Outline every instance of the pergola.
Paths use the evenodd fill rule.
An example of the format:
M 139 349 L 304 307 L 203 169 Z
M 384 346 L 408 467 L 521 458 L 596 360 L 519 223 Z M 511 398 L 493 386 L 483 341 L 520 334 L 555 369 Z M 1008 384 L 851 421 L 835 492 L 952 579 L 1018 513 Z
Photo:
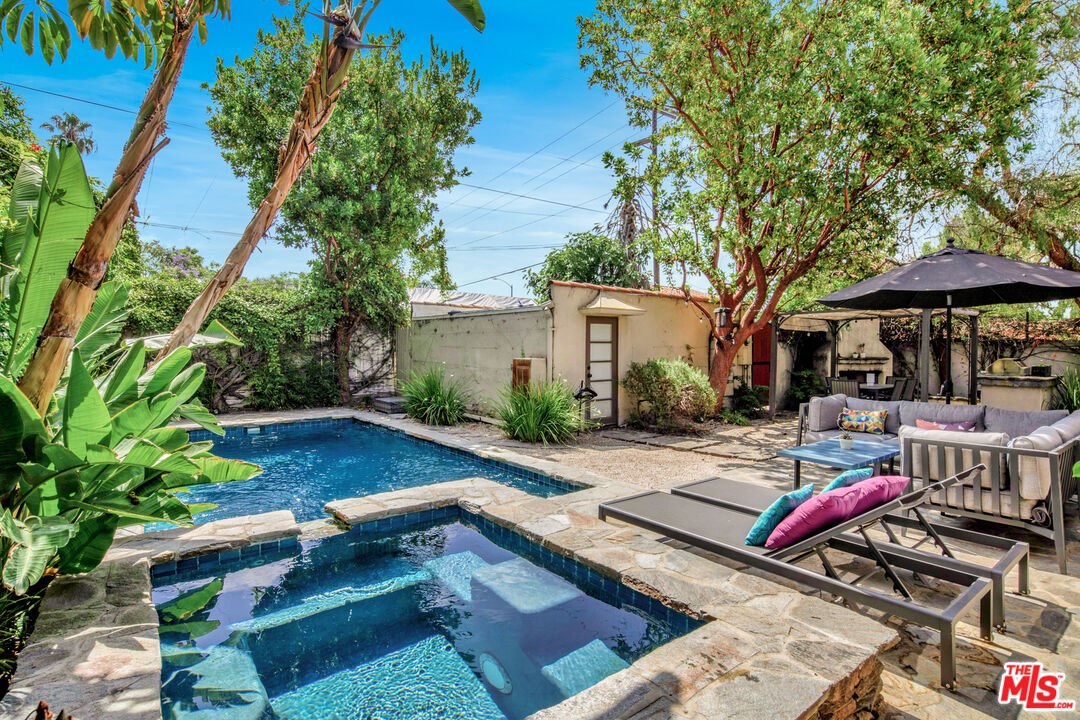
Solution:
M 888 310 L 839 310 L 813 311 L 777 314 L 772 322 L 772 344 L 770 358 L 770 374 L 769 397 L 770 415 L 774 415 L 777 407 L 777 357 L 779 348 L 778 339 L 780 329 L 809 332 L 827 332 L 831 341 L 830 362 L 828 376 L 836 376 L 838 364 L 837 347 L 838 334 L 845 326 L 856 320 L 913 317 L 921 317 L 920 344 L 918 358 L 918 373 L 921 397 L 924 402 L 929 400 L 929 386 L 931 319 L 934 314 L 945 314 L 945 309 L 937 310 L 904 309 Z M 953 316 L 967 316 L 970 326 L 969 349 L 969 402 L 974 405 L 977 401 L 978 311 L 969 309 L 953 309 Z

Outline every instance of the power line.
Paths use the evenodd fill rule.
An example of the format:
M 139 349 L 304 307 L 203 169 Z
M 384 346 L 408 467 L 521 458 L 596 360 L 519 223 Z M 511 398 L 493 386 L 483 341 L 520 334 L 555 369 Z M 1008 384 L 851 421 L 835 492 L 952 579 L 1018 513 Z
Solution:
M 520 166 L 575 131 L 602 114 L 617 104 L 618 100 L 614 100 L 608 105 L 579 123 L 528 156 L 502 171 L 487 181 L 489 183 L 493 182 L 504 175 Z M 463 200 L 473 193 L 468 193 L 458 200 Z
M 494 193 L 556 205 L 577 209 L 606 214 L 605 210 L 596 209 L 542 198 L 500 190 L 483 186 L 474 185 L 467 183 L 458 183 L 462 186 Z
M 5 80 L 0 80 L 0 83 L 20 89 L 39 93 L 109 109 L 133 115 L 137 114 L 137 111 L 86 99 L 45 90 L 12 82 Z M 171 125 L 177 125 L 187 127 L 198 130 L 204 129 L 203 127 L 178 121 L 167 121 Z
M 493 233 L 477 239 L 466 242 L 456 248 L 447 248 L 450 249 L 459 250 L 467 246 L 509 233 L 523 228 L 566 213 L 569 210 L 561 210 L 544 217 L 539 218 L 505 230 Z M 610 193 L 605 192 L 591 199 L 586 202 L 592 202 L 601 198 Z
M 544 261 L 535 263 L 487 277 L 458 285 L 459 288 L 464 287 L 493 279 L 496 279 L 504 275 L 522 271 L 528 269 L 542 265 Z

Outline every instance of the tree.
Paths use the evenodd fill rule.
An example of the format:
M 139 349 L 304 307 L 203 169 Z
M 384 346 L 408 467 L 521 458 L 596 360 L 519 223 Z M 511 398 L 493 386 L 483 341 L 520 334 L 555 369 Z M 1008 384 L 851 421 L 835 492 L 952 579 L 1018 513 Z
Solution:
M 526 283 L 537 299 L 541 301 L 547 300 L 549 280 L 558 280 L 591 283 L 621 287 L 641 287 L 647 282 L 639 260 L 640 252 L 606 235 L 594 231 L 570 234 L 562 247 L 548 253 L 541 267 L 536 270 L 526 272 Z
M 150 162 L 168 143 L 168 139 L 160 140 L 166 129 L 166 117 L 191 40 L 196 31 L 205 41 L 207 15 L 229 16 L 229 0 L 180 0 L 146 3 L 136 0 L 121 0 L 112 4 L 110 12 L 102 12 L 100 4 L 81 1 L 70 3 L 70 16 L 80 36 L 89 38 L 92 46 L 103 50 L 110 58 L 118 46 L 126 56 L 136 58 L 142 42 L 148 67 L 156 56 L 160 63 L 136 116 L 134 125 L 112 180 L 76 254 L 54 296 L 48 319 L 41 331 L 29 364 L 19 381 L 19 388 L 44 417 L 75 344 L 75 339 L 92 308 L 112 256 L 134 209 L 134 202 Z M 21 21 L 23 48 L 32 53 L 34 7 L 38 11 L 39 47 L 48 62 L 57 49 L 64 58 L 70 38 L 65 19 L 45 0 L 18 0 L 0 5 L 8 32 Z
M 998 160 L 1009 142 L 1023 135 L 1017 116 L 1032 106 L 1036 93 L 1024 83 L 1039 71 L 1034 38 L 1046 25 L 1046 9 L 1038 2 L 1009 7 L 990 0 L 955 3 L 856 0 L 774 3 L 763 0 L 661 0 L 644 4 L 625 0 L 599 0 L 596 15 L 580 20 L 583 65 L 591 70 L 591 82 L 624 95 L 632 120 L 643 128 L 654 107 L 673 119 L 657 132 L 660 153 L 643 171 L 637 168 L 640 149 L 609 160 L 620 179 L 619 191 L 630 198 L 645 183 L 657 182 L 660 221 L 650 240 L 684 276 L 703 275 L 722 304 L 732 310 L 732 324 L 722 329 L 704 305 L 694 304 L 710 322 L 716 346 L 709 379 L 722 398 L 737 349 L 774 317 L 788 288 L 830 257 L 837 263 L 892 236 L 895 216 L 949 172 L 983 151 L 983 166 Z
M 429 57 L 406 65 L 398 48 L 404 37 L 396 33 L 378 41 L 386 46 L 354 60 L 354 71 L 365 79 L 342 87 L 335 112 L 321 132 L 321 148 L 305 172 L 305 179 L 285 200 L 276 237 L 289 246 L 309 248 L 315 257 L 309 278 L 320 305 L 333 309 L 333 331 L 341 402 L 350 402 L 349 355 L 352 336 L 361 325 L 387 335 L 408 319 L 407 275 L 411 272 L 445 285 L 448 279 L 442 229 L 434 224 L 434 194 L 454 185 L 463 172 L 452 163 L 454 150 L 473 141 L 470 132 L 481 116 L 471 101 L 478 84 L 463 54 L 448 54 L 432 44 Z M 256 206 L 274 184 L 277 173 L 277 150 L 288 136 L 295 104 L 307 78 L 307 66 L 318 43 L 308 43 L 299 13 L 291 20 L 275 19 L 273 32 L 259 32 L 254 54 L 228 67 L 219 61 L 215 83 L 209 88 L 213 105 L 209 127 L 236 174 L 247 177 L 251 203 Z
M 346 83 L 355 50 L 378 47 L 364 41 L 365 28 L 381 0 L 363 0 L 355 7 L 353 0 L 344 0 L 335 10 L 323 12 L 326 23 L 322 41 L 313 56 L 314 61 L 300 95 L 299 104 L 286 140 L 279 148 L 274 179 L 239 241 L 234 247 L 219 270 L 189 307 L 184 317 L 158 355 L 159 359 L 188 342 L 203 324 L 214 306 L 242 274 L 247 261 L 261 239 L 265 235 L 296 182 L 310 163 L 319 137 L 333 113 L 342 88 Z M 480 32 L 485 26 L 484 14 L 478 0 L 447 0 Z M 329 29 L 332 24 L 334 28 L 332 36 Z
M 41 150 L 31 126 L 31 122 L 23 107 L 24 100 L 7 87 L 0 84 L 0 190 L 10 188 L 14 182 L 21 161 L 30 154 Z
M 53 115 L 50 123 L 42 123 L 41 128 L 53 134 L 49 140 L 56 142 L 63 140 L 74 144 L 80 154 L 90 154 L 96 150 L 96 144 L 92 137 L 91 124 L 82 120 L 75 114 L 65 112 L 59 115 Z

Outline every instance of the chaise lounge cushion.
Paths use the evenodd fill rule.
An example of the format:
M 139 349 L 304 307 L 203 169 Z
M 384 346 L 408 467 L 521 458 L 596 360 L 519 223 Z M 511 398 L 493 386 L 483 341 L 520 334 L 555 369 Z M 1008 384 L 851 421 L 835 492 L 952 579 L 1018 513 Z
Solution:
M 909 401 L 900 401 L 900 422 L 902 426 L 915 426 L 917 419 L 934 422 L 949 423 L 974 422 L 974 430 L 979 433 L 985 430 L 984 418 L 985 406 L 977 405 L 950 405 Z
M 812 432 L 819 432 L 838 429 L 838 418 L 847 401 L 847 397 L 841 393 L 829 396 L 811 399 L 808 412 L 808 429 Z
M 831 491 L 814 497 L 798 506 L 772 531 L 765 544 L 766 549 L 777 549 L 789 546 L 811 536 L 824 529 L 850 518 L 863 492 L 861 487 L 865 482 Z
M 1018 460 L 1020 478 L 1019 493 L 1021 498 L 1031 500 L 1041 500 L 1049 495 L 1052 483 L 1051 466 L 1052 459 L 1021 455 Z M 1054 450 L 1062 444 L 1060 432 L 1051 427 L 1042 427 L 1027 435 L 1015 438 L 1009 443 L 1010 447 L 1033 450 Z
M 1060 434 L 1063 442 L 1068 442 L 1080 437 L 1080 410 L 1054 422 L 1050 426 Z
M 952 476 L 973 465 L 984 462 L 989 466 L 988 458 L 984 457 L 986 453 L 964 449 L 961 454 L 961 466 L 957 465 L 956 451 L 948 450 L 944 453 L 945 467 L 941 468 L 937 446 L 930 447 L 919 445 L 918 440 L 984 445 L 1003 447 L 1009 443 L 1009 437 L 1003 433 L 960 431 L 928 430 L 904 425 L 899 434 L 902 453 L 905 438 L 913 439 L 911 470 L 913 476 L 928 481 L 938 481 Z M 929 476 L 924 472 L 922 460 L 922 447 L 927 447 L 929 458 Z M 1005 487 L 1005 467 L 1000 467 L 999 487 Z M 983 486 L 990 487 L 989 471 L 984 471 L 982 479 Z M 974 482 L 974 476 L 966 482 Z
M 987 406 L 985 412 L 984 421 L 986 430 L 994 432 L 1005 432 L 1011 439 L 1027 435 L 1041 427 L 1055 424 L 1059 421 L 1066 419 L 1067 411 L 1063 410 L 1033 411 L 1023 411 L 1009 410 Z M 1075 430 L 1080 435 L 1080 426 Z
M 745 545 L 758 546 L 764 545 L 775 528 L 794 510 L 813 496 L 814 484 L 809 484 L 779 497 L 764 511 L 760 514 L 748 533 L 745 540 Z

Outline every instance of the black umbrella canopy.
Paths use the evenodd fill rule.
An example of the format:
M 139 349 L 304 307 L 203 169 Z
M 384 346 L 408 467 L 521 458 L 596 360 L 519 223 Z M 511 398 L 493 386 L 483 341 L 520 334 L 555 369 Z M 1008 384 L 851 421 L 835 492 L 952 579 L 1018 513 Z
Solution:
M 819 301 L 828 306 L 868 310 L 887 310 L 905 308 L 933 309 L 951 307 L 967 307 L 996 304 L 1031 303 L 1080 297 L 1080 273 L 1021 261 L 954 246 L 953 239 L 949 238 L 945 249 L 921 257 L 911 262 L 823 297 Z

